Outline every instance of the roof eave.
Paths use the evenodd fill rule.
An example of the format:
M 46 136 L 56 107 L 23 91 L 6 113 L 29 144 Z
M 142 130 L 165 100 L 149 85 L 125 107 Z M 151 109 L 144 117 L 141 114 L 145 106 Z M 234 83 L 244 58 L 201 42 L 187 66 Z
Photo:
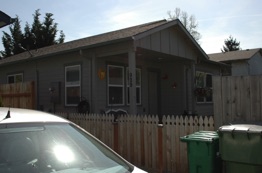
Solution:
M 62 54 L 66 53 L 73 52 L 85 49 L 89 49 L 97 47 L 104 46 L 111 44 L 127 41 L 131 41 L 134 39 L 131 37 L 125 37 L 127 38 L 123 38 L 109 41 L 105 42 L 101 42 L 101 43 L 84 46 L 81 46 L 76 48 L 63 50 L 62 51 L 58 51 L 42 55 L 35 55 L 37 56 L 32 55 L 27 58 L 19 60 L 16 60 L 8 62 L 1 64 L 0 62 L 0 66 L 4 66 L 24 62 L 32 61 L 51 56 Z M 29 52 L 28 54 L 30 55 Z
M 51 53 L 44 55 L 39 56 L 36 58 L 42 58 L 55 55 L 60 54 L 66 53 L 73 52 L 85 49 L 90 49 L 98 47 L 105 46 L 116 43 L 118 43 L 126 41 L 132 40 L 132 37 L 125 37 L 127 38 L 123 38 L 109 41 L 105 42 L 103 42 L 95 44 L 83 46 L 81 46 L 71 49 L 67 49 L 62 51 L 58 51 L 53 53 Z
M 208 59 L 204 61 L 211 64 L 218 65 L 228 67 L 232 66 L 223 62 L 221 62 L 213 61 Z

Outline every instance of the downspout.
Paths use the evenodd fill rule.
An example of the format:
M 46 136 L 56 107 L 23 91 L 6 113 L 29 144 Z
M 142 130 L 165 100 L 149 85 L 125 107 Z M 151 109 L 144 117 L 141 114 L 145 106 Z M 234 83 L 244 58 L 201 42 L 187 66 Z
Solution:
M 192 104 L 191 102 L 192 106 L 192 113 L 195 114 L 196 112 L 196 100 L 194 95 L 195 81 L 195 64 L 196 63 L 192 62 L 192 74 L 191 72 L 192 76 L 191 81 L 192 83 L 191 92 Z

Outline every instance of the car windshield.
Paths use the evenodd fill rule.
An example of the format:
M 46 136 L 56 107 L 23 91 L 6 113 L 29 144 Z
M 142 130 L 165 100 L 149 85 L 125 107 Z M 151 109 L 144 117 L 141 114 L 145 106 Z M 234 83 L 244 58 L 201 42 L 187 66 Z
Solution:
M 53 172 L 62 173 L 110 173 L 114 172 L 119 173 L 127 173 L 132 171 L 133 167 L 117 156 L 106 147 L 89 135 L 73 125 L 65 123 L 56 123 L 42 124 L 38 123 L 34 124 L 30 123 L 31 124 L 0 124 L 0 172 L 7 173 L 49 173 Z

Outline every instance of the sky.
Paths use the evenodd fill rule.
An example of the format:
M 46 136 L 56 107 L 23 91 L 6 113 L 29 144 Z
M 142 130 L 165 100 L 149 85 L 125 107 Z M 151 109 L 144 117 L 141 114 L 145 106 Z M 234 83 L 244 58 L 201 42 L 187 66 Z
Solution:
M 190 15 L 194 15 L 198 23 L 198 31 L 202 36 L 199 43 L 203 50 L 208 54 L 221 52 L 225 39 L 228 39 L 230 35 L 240 42 L 241 49 L 262 48 L 262 12 L 261 8 L 262 0 L 240 0 L 236 1 L 226 0 L 101 0 L 97 1 L 93 0 L 8 0 L 0 0 L 0 10 L 12 17 L 18 16 L 21 21 L 21 28 L 23 29 L 26 23 L 32 24 L 34 11 L 40 9 L 41 15 L 40 19 L 42 22 L 46 13 L 52 13 L 55 22 L 58 23 L 58 30 L 63 30 L 66 37 L 65 42 L 99 34 L 132 26 L 164 19 L 168 19 L 168 11 L 174 12 L 175 8 L 179 8 L 186 12 Z M 0 28 L 0 37 L 2 38 L 2 31 L 9 33 L 9 27 Z M 4 50 L 2 43 L 0 43 L 0 50 Z

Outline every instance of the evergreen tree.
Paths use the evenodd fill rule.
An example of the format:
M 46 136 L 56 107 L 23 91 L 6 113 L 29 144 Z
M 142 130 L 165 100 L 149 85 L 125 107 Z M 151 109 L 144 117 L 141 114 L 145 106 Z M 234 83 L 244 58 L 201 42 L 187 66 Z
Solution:
M 0 53 L 2 54 L 0 56 L 6 57 L 23 52 L 23 51 L 20 47 L 21 42 L 23 42 L 23 35 L 21 30 L 20 21 L 18 17 L 18 15 L 15 21 L 12 26 L 11 28 L 10 26 L 10 31 L 11 35 L 5 32 L 3 32 L 3 36 L 2 39 L 3 45 L 5 49 L 5 51 L 1 51 Z
M 230 34 L 229 38 L 224 41 L 225 45 L 221 50 L 222 52 L 226 52 L 233 51 L 241 50 L 240 46 L 240 42 L 237 42 L 236 38 L 235 40 Z
M 51 13 L 47 13 L 46 12 L 45 17 L 43 22 L 40 21 L 40 11 L 38 8 L 33 15 L 34 19 L 31 27 L 27 22 L 23 33 L 20 25 L 20 21 L 18 15 L 14 24 L 9 27 L 10 29 L 10 34 L 9 34 L 5 32 L 2 38 L 3 45 L 5 49 L 4 51 L 0 51 L 0 58 L 5 58 L 22 52 L 27 51 L 34 49 L 40 48 L 51 45 L 63 43 L 65 38 L 63 31 L 60 31 L 60 34 L 58 39 L 56 41 L 56 37 L 58 33 L 57 27 L 58 23 L 54 23 L 53 14 Z

